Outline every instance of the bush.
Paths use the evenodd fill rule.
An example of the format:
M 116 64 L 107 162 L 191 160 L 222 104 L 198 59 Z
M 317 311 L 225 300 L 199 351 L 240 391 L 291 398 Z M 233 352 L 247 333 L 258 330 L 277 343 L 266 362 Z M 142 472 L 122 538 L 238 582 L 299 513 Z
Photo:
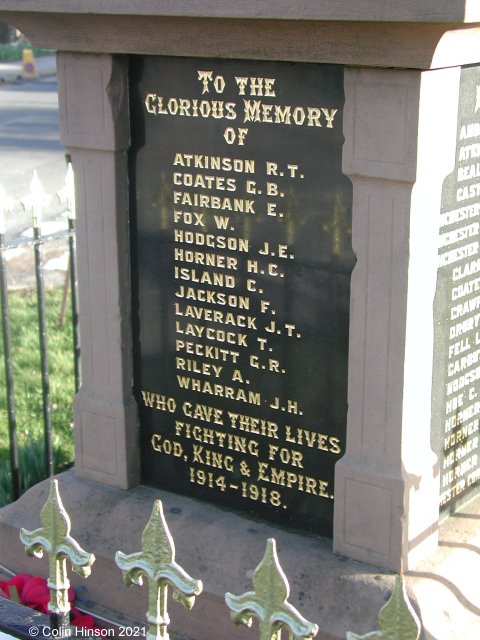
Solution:
M 21 60 L 22 56 L 23 49 L 27 48 L 31 48 L 29 44 L 22 43 L 0 44 L 0 61 L 4 62 L 9 61 Z M 53 52 L 50 50 L 37 48 L 33 48 L 33 53 L 35 57 L 38 57 L 46 55 L 51 55 Z
M 29 442 L 19 447 L 20 489 L 22 493 L 34 485 L 46 478 L 45 447 L 43 437 L 39 439 Z M 13 501 L 10 462 L 11 461 L 3 459 L 0 463 L 0 506 L 3 506 Z M 57 440 L 53 447 L 53 455 L 55 472 L 59 472 L 68 468 L 72 463 L 71 459 L 67 452 L 60 446 Z

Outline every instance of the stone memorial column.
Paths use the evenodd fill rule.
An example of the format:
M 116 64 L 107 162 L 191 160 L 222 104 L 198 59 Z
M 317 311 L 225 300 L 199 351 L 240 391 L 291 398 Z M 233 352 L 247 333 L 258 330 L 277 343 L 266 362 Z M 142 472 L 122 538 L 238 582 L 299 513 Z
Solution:
M 406 570 L 436 547 L 439 510 L 438 461 L 430 446 L 431 395 L 433 350 L 433 303 L 436 281 L 439 218 L 443 180 L 452 170 L 454 162 L 459 76 L 459 68 L 423 72 L 398 70 L 347 69 L 345 73 L 346 101 L 344 127 L 345 139 L 343 169 L 353 182 L 353 248 L 358 260 L 352 276 L 351 302 L 347 442 L 346 455 L 336 465 L 334 547 L 338 553 L 397 571 Z
M 130 286 L 127 152 L 129 141 L 127 58 L 120 56 L 77 54 L 59 54 L 58 69 L 61 140 L 71 153 L 75 173 L 77 205 L 77 244 L 82 376 L 82 385 L 74 403 L 76 454 L 76 472 L 82 476 L 125 489 L 139 482 L 139 458 L 137 436 L 137 409 L 132 394 L 132 347 Z

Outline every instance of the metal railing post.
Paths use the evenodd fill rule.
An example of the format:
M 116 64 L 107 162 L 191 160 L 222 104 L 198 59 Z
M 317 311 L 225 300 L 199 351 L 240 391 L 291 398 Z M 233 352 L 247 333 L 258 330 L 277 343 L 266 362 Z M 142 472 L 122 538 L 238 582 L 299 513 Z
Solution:
M 376 638 L 387 640 L 391 638 L 397 640 L 419 640 L 421 629 L 421 624 L 411 604 L 407 595 L 403 576 L 397 575 L 393 591 L 389 599 L 380 611 L 378 616 L 380 631 L 371 632 L 361 636 L 351 632 L 347 632 L 346 636 L 346 640 L 368 640 Z
M 67 153 L 67 170 L 65 178 L 64 188 L 58 194 L 60 201 L 65 204 L 68 215 L 68 225 L 69 233 L 68 237 L 69 249 L 69 269 L 71 300 L 74 364 L 75 386 L 75 392 L 79 391 L 81 384 L 80 351 L 80 333 L 79 328 L 78 305 L 77 277 L 76 272 L 76 249 L 75 226 L 76 216 L 75 197 L 74 172 L 70 158 Z
M 226 592 L 225 597 L 227 606 L 231 609 L 233 622 L 238 625 L 243 624 L 250 626 L 254 616 L 258 618 L 259 624 L 259 640 L 281 640 L 282 628 L 289 633 L 289 640 L 310 640 L 318 633 L 318 626 L 308 621 L 287 601 L 290 589 L 287 579 L 278 561 L 275 539 L 271 538 L 267 542 L 265 554 L 261 562 L 254 571 L 253 580 L 254 591 L 247 592 L 239 597 Z
M 175 561 L 175 549 L 173 540 L 164 517 L 162 504 L 160 500 L 155 500 L 151 516 L 142 536 L 142 548 L 140 552 L 127 555 L 120 551 L 116 552 L 115 561 L 117 565 L 123 572 L 124 581 L 127 586 L 134 584 L 141 584 L 145 576 L 148 582 L 148 600 L 149 604 L 147 613 L 148 629 L 146 640 L 169 640 L 168 628 L 169 620 L 167 607 L 168 587 L 173 587 L 175 600 L 180 601 L 188 610 L 193 607 L 196 595 L 200 594 L 202 590 L 202 582 L 191 578 Z
M 30 187 L 30 197 L 28 204 L 32 214 L 32 222 L 34 238 L 34 252 L 39 332 L 41 367 L 45 448 L 45 469 L 48 478 L 54 474 L 53 463 L 53 450 L 52 435 L 48 357 L 47 330 L 45 304 L 45 297 L 43 267 L 41 251 L 41 233 L 42 209 L 46 201 L 50 199 L 44 191 L 36 171 L 34 171 Z
M 5 214 L 10 208 L 4 189 L 0 184 L 0 288 L 3 342 L 6 383 L 6 392 L 9 438 L 11 478 L 12 497 L 15 501 L 20 495 L 19 457 L 17 439 L 14 379 L 11 340 L 8 295 L 8 287 L 4 252 L 5 228 Z
M 27 554 L 31 556 L 42 557 L 44 552 L 48 555 L 49 565 L 49 571 L 48 586 L 50 590 L 50 601 L 48 605 L 51 627 L 67 631 L 70 623 L 70 605 L 68 594 L 70 584 L 67 573 L 67 559 L 69 559 L 75 572 L 86 579 L 91 572 L 91 566 L 95 560 L 95 556 L 83 550 L 80 546 L 70 535 L 71 526 L 70 519 L 62 503 L 58 488 L 58 480 L 51 480 L 49 496 L 41 511 L 40 518 L 42 526 L 31 532 L 21 529 L 20 538 L 25 547 Z M 58 634 L 59 637 L 68 637 L 69 633 Z

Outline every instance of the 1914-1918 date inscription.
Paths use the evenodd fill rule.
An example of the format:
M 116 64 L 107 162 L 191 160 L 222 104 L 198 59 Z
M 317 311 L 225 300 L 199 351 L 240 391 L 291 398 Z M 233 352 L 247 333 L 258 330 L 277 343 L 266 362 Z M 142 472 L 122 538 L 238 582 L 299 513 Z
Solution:
M 143 479 L 147 483 L 248 512 L 272 521 L 330 535 L 333 521 L 334 465 L 344 451 L 345 437 L 350 274 L 354 263 L 351 247 L 351 185 L 341 172 L 343 89 L 343 70 L 339 66 L 241 61 L 144 57 L 131 60 L 132 149 L 129 167 L 132 187 L 132 254 L 135 332 L 135 389 L 140 409 Z

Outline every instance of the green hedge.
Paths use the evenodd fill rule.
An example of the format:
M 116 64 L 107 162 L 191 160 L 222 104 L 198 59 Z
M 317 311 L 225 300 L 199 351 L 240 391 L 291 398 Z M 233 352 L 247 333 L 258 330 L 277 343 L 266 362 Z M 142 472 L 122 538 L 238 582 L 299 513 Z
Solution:
M 20 44 L 16 43 L 13 44 L 0 44 L 0 61 L 4 62 L 8 61 L 12 61 L 21 60 L 22 56 L 23 49 L 32 47 L 24 43 Z M 34 57 L 38 57 L 47 55 L 51 55 L 55 52 L 47 49 L 33 48 Z

